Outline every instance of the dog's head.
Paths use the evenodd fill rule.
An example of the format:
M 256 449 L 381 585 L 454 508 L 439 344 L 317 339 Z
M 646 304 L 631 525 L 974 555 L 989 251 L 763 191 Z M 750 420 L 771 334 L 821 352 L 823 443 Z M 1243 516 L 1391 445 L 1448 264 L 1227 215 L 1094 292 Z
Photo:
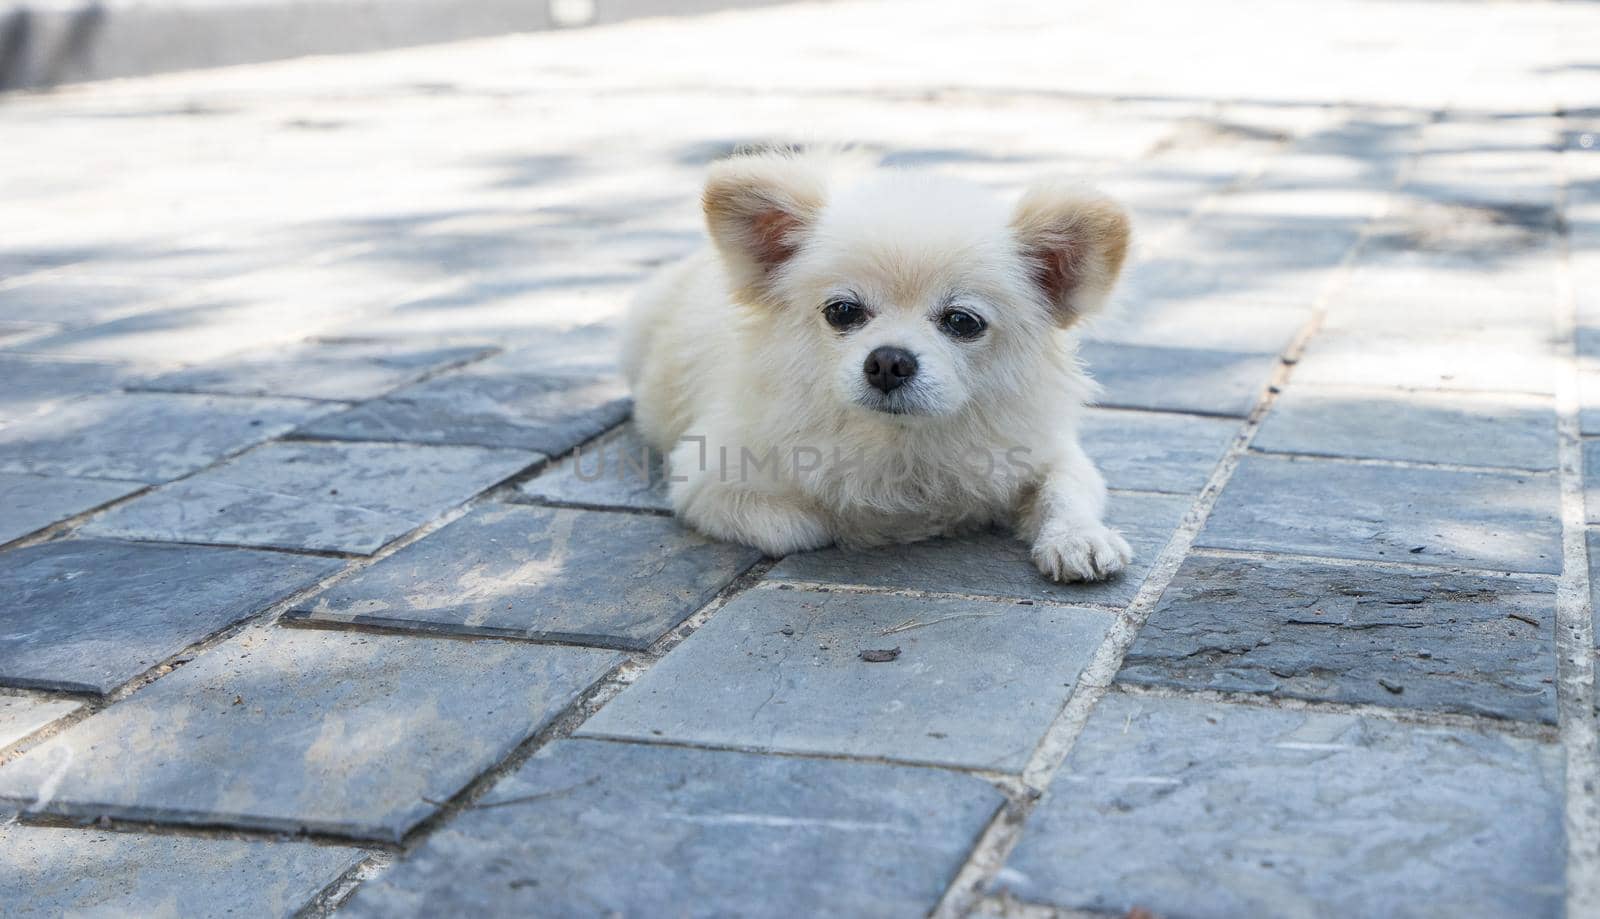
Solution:
M 979 187 L 942 177 L 889 170 L 841 179 L 822 158 L 764 153 L 725 160 L 714 167 L 703 196 L 709 228 L 739 300 L 768 319 L 767 333 L 787 340 L 767 343 L 767 354 L 782 353 L 771 372 L 792 374 L 858 409 L 906 418 L 953 415 L 969 405 L 1024 394 L 1037 384 L 1053 330 L 1075 324 L 1104 304 L 1120 270 L 1129 239 L 1129 219 L 1115 202 L 1074 185 L 1052 181 L 1035 185 L 1009 210 Z

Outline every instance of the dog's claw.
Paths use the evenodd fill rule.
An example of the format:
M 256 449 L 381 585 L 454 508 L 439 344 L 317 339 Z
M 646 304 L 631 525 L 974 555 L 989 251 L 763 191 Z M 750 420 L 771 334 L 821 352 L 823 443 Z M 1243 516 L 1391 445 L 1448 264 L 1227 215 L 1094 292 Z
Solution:
M 1103 527 L 1097 530 L 1041 540 L 1032 547 L 1032 558 L 1040 572 L 1053 580 L 1063 582 L 1103 580 L 1119 572 L 1132 560 L 1133 554 L 1131 548 L 1123 537 L 1114 530 Z

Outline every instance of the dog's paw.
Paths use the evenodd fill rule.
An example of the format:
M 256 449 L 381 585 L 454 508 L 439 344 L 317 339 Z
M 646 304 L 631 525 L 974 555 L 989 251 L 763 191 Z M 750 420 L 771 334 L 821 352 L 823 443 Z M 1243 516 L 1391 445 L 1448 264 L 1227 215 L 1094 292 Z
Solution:
M 1123 570 L 1133 557 L 1131 548 L 1122 536 L 1111 528 L 1101 527 L 1094 530 L 1051 537 L 1041 537 L 1032 548 L 1032 558 L 1040 572 L 1053 580 L 1065 582 L 1103 580 Z

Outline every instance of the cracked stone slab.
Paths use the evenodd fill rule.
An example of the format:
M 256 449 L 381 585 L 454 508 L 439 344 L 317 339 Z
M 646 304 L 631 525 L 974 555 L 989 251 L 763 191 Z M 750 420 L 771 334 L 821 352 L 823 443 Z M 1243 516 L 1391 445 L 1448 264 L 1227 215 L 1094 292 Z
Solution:
M 1490 577 L 1444 571 L 1428 572 L 1312 563 L 1283 559 L 1254 560 L 1195 556 L 1186 560 L 1127 654 L 1118 678 L 1122 682 L 1450 712 L 1556 723 L 1555 586 L 1549 579 Z
M 762 556 L 755 549 L 709 540 L 664 517 L 510 505 L 483 506 L 305 603 L 292 617 L 321 622 L 355 623 L 433 632 L 527 638 L 641 650 L 696 611 Z
M 200 469 L 229 454 L 272 439 L 329 410 L 327 405 L 302 400 L 241 398 L 179 394 L 139 393 L 97 396 L 71 403 L 0 429 L 0 472 L 126 480 L 152 484 L 170 481 Z
M 782 586 L 746 591 L 581 727 L 580 735 L 687 742 L 765 751 L 860 756 L 1017 772 L 1022 769 L 1115 619 L 1108 612 L 1038 604 L 912 598 L 851 592 L 792 590 Z M 869 651 L 887 652 L 887 661 L 871 662 L 862 656 Z
M 787 556 L 771 570 L 771 579 L 804 583 L 848 585 L 889 589 L 909 589 L 978 596 L 1040 600 L 1063 604 L 1084 603 L 1119 605 L 1132 601 L 1159 553 L 1176 530 L 1191 502 L 1186 496 L 1112 494 L 1106 522 L 1121 531 L 1134 550 L 1135 559 L 1124 572 L 1103 582 L 1058 584 L 1042 576 L 1032 564 L 1029 545 L 1008 532 L 992 532 L 870 549 L 827 549 Z
M 0 750 L 15 743 L 81 708 L 81 703 L 63 699 L 51 699 L 40 697 L 0 694 Z
M 1262 451 L 1346 457 L 1552 470 L 1556 467 L 1556 420 L 1552 399 L 1530 394 L 1432 392 L 1400 389 L 1296 386 L 1284 390 L 1251 444 Z
M 1000 888 L 1027 901 L 1119 915 L 1136 905 L 1161 915 L 1210 917 L 1315 915 L 1425 917 L 1560 916 L 1564 907 L 1563 758 L 1555 746 L 1493 733 L 1408 724 L 1354 715 L 1275 710 L 1177 699 L 1138 698 L 1112 693 L 1096 708 L 998 880 Z
M 667 903 L 696 915 L 778 917 L 801 915 L 908 916 L 927 914 L 938 901 L 1003 798 L 992 786 L 974 777 L 934 769 L 568 739 L 543 750 L 376 881 L 365 884 L 340 912 L 353 917 L 459 915 L 654 915 Z
M 1092 409 L 1084 414 L 1079 426 L 1081 442 L 1111 488 L 1189 494 L 1199 493 L 1239 430 L 1239 423 L 1233 420 L 1151 412 Z
M 1553 476 L 1533 473 L 1480 472 L 1394 466 L 1257 454 L 1244 457 L 1196 539 L 1195 546 L 1404 562 L 1427 565 L 1462 565 L 1508 571 L 1559 574 L 1562 557 L 1557 484 Z
M 336 846 L 100 831 L 89 829 L 14 825 L 0 828 L 0 902 L 6 902 L 8 916 L 31 919 L 65 916 L 232 916 L 291 917 L 366 856 L 361 850 Z
M 493 353 L 494 348 L 480 345 L 436 346 L 384 339 L 323 339 L 269 352 L 233 357 L 159 376 L 139 384 L 141 390 L 201 392 L 259 396 L 283 396 L 351 402 L 375 398 L 434 371 L 471 361 Z
M 520 487 L 518 495 L 544 504 L 666 512 L 672 510 L 667 494 L 668 484 L 663 455 L 644 444 L 633 424 L 629 422 L 589 444 L 581 446 L 570 456 Z
M 22 419 L 60 401 L 108 392 L 117 388 L 127 375 L 127 370 L 113 363 L 86 361 L 55 360 L 18 355 L 0 354 L 0 379 L 5 380 L 5 386 L 0 389 L 0 422 Z
M 66 477 L 23 475 L 0 473 L 0 544 L 4 544 L 132 493 L 144 487 L 144 483 Z
M 245 632 L 0 768 L 0 797 L 39 812 L 94 820 L 101 816 L 164 823 L 228 826 L 289 833 L 309 831 L 396 842 L 480 773 L 497 763 L 553 718 L 621 658 L 611 651 L 490 641 L 473 642 L 323 630 L 274 628 Z M 52 783 L 53 796 L 38 804 L 45 783 Z
M 1238 417 L 1248 416 L 1266 386 L 1278 362 L 1276 355 L 1187 348 L 1168 348 L 1086 341 L 1078 352 L 1093 377 L 1105 390 L 1096 403 L 1103 406 Z
M 311 423 L 300 431 L 306 436 L 353 441 L 396 441 L 520 448 L 558 455 L 624 421 L 632 409 L 622 380 L 609 376 L 460 373 L 426 381 Z
M 539 460 L 539 455 L 522 451 L 454 446 L 280 442 L 262 446 L 205 472 L 160 488 L 107 512 L 83 527 L 86 534 L 121 538 L 346 552 L 366 555 Z
M 0 553 L 0 595 L 10 599 L 0 607 L 0 685 L 105 694 L 194 643 L 265 608 L 339 569 L 338 561 L 235 549 L 126 543 L 84 539 L 56 541 Z

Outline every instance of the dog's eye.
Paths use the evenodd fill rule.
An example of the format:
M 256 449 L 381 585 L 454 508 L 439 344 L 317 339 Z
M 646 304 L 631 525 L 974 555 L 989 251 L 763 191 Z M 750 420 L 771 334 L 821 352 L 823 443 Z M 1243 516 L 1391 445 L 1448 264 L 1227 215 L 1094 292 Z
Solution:
M 824 315 L 827 322 L 834 328 L 840 330 L 846 330 L 860 325 L 868 319 L 866 311 L 862 305 L 854 301 L 848 300 L 835 300 L 827 304 L 824 309 Z
M 940 324 L 944 331 L 956 339 L 972 339 L 982 334 L 986 328 L 986 324 L 983 319 L 971 313 L 961 310 L 953 310 L 943 315 L 940 320 Z

